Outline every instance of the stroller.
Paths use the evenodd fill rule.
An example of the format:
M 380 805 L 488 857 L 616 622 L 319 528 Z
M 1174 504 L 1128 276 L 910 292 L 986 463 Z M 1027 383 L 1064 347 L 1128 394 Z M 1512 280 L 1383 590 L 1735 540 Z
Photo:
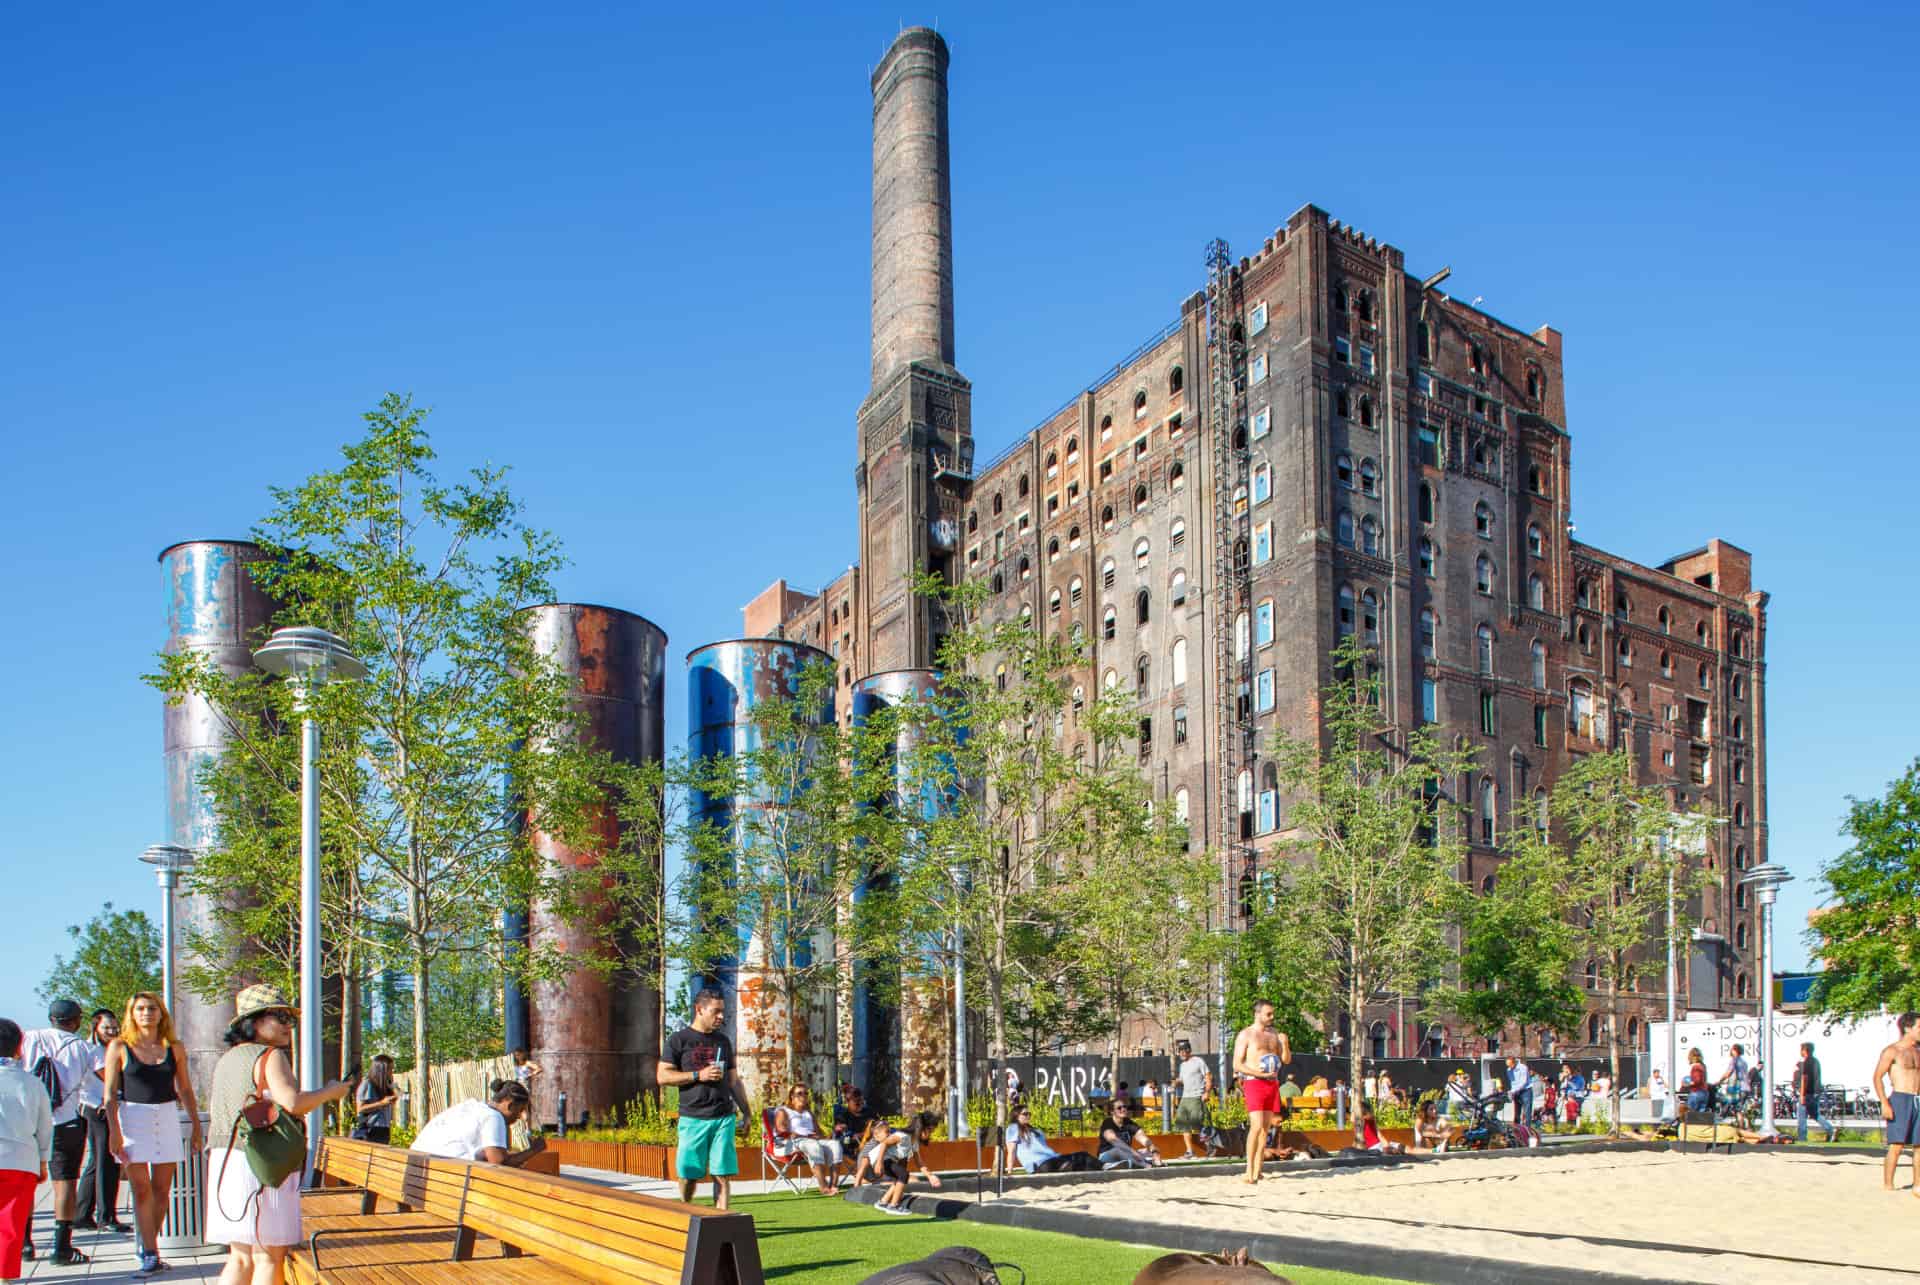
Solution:
M 1465 1116 L 1466 1129 L 1447 1144 L 1448 1149 L 1485 1150 L 1523 1147 L 1536 1149 L 1540 1144 L 1540 1133 L 1529 1124 L 1513 1124 L 1501 1118 L 1499 1110 L 1510 1102 L 1510 1094 L 1504 1090 L 1482 1097 L 1476 1097 L 1468 1092 L 1456 1091 L 1451 1094 L 1451 1100 L 1457 1112 Z

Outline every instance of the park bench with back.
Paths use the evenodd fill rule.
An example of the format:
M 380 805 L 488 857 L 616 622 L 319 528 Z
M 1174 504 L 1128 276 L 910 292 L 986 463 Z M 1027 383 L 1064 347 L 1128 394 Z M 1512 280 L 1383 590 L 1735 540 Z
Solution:
M 326 1138 L 315 1170 L 325 1185 L 303 1194 L 302 1207 L 310 1242 L 287 1258 L 290 1276 L 303 1285 L 383 1282 L 641 1282 L 652 1285 L 764 1285 L 751 1218 L 599 1186 L 592 1183 L 473 1161 L 451 1160 L 358 1140 Z

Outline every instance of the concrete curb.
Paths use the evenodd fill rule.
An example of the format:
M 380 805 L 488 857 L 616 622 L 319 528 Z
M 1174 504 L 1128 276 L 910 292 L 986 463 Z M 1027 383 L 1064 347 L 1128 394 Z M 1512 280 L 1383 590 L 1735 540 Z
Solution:
M 1015 1202 L 994 1201 L 989 1182 L 986 1199 L 977 1202 L 955 1182 L 951 1190 L 908 1196 L 905 1205 L 916 1215 L 1080 1236 L 1175 1250 L 1217 1253 L 1228 1240 L 1235 1249 L 1245 1244 L 1255 1258 L 1268 1263 L 1310 1267 L 1440 1285 L 1687 1285 L 1690 1277 L 1657 1278 L 1416 1250 L 1256 1233 L 1224 1233 L 1215 1230 L 1037 1209 Z M 1596 1139 L 1536 1149 L 1392 1157 L 1334 1157 L 1269 1164 L 1267 1172 L 1277 1174 L 1387 1165 L 1420 1165 L 1503 1156 L 1555 1157 L 1592 1152 L 1663 1152 L 1675 1149 L 1665 1142 Z M 1231 1162 L 1091 1173 L 1024 1176 L 1005 1180 L 1008 1193 L 1066 1183 L 1149 1181 L 1237 1170 Z M 876 1184 L 844 1192 L 843 1199 L 856 1203 L 875 1204 L 885 1187 Z M 1671 1246 L 1676 1253 L 1702 1252 L 1687 1246 Z M 1788 1148 L 1752 1146 L 1751 1151 L 1782 1151 Z

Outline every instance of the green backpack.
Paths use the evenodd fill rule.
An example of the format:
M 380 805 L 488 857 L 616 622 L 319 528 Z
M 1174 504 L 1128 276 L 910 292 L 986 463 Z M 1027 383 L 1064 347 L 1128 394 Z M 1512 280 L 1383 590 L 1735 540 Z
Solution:
M 231 1128 L 228 1155 L 223 1159 L 221 1179 L 234 1151 L 240 1151 L 262 1190 L 276 1188 L 290 1176 L 303 1171 L 306 1161 L 307 1145 L 305 1125 L 301 1117 L 280 1109 L 262 1096 L 266 1092 L 262 1070 L 267 1054 L 263 1054 L 254 1064 L 254 1081 L 256 1089 L 236 1115 Z M 218 1179 L 215 1192 L 221 1190 Z

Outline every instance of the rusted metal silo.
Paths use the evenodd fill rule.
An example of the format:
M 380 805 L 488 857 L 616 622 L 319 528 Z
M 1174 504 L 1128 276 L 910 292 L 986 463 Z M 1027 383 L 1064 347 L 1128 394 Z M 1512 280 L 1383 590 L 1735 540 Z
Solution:
M 853 990 L 853 1078 L 883 1110 L 944 1110 L 952 1058 L 952 1001 L 937 972 L 927 969 L 888 981 L 898 985 L 884 985 L 864 965 L 856 968 Z M 933 702 L 938 695 L 938 675 L 931 669 L 904 669 L 872 674 L 854 683 L 851 715 L 856 725 L 865 724 L 881 711 L 907 703 Z M 936 797 L 896 801 L 903 815 L 928 814 L 943 805 Z M 914 749 L 911 719 L 901 725 L 895 763 L 908 759 Z M 898 993 L 897 1006 L 882 997 L 890 990 Z M 910 782 L 896 780 L 896 790 L 911 789 Z
M 765 925 L 741 921 L 733 926 L 737 950 L 713 979 L 728 998 L 729 1024 L 741 1075 L 752 1101 L 765 1101 L 769 1089 L 786 1081 L 786 1047 L 792 1043 L 798 1076 L 814 1087 L 824 1087 L 834 1080 L 837 1059 L 834 985 L 829 980 L 811 988 L 794 1004 L 767 972 L 770 951 L 775 950 Z M 810 664 L 834 664 L 827 652 L 784 639 L 755 638 L 714 643 L 689 653 L 689 751 L 695 758 L 736 757 L 758 749 L 760 733 L 753 711 L 767 701 L 796 698 L 803 670 Z M 762 793 L 732 797 L 696 796 L 696 815 L 739 833 L 744 812 L 776 802 Z M 812 941 L 782 944 L 810 958 L 833 955 L 832 934 L 818 933 Z M 830 687 L 809 721 L 824 727 L 835 719 Z
M 267 556 L 259 546 L 247 541 L 207 540 L 172 544 L 158 555 L 166 587 L 166 654 L 202 653 L 226 673 L 241 673 L 253 668 L 252 652 L 270 634 L 276 605 L 255 581 L 250 566 Z M 190 695 L 163 708 L 163 754 L 165 785 L 165 841 L 196 851 L 206 848 L 216 836 L 212 800 L 200 784 L 201 769 L 218 760 L 233 738 L 218 712 L 202 697 Z M 175 997 L 174 1026 L 188 1053 L 196 1083 L 204 1085 L 225 1046 L 222 1038 L 232 1016 L 231 998 L 206 1003 L 183 987 Z M 204 898 L 182 890 L 176 908 L 179 950 L 191 934 L 211 930 L 213 906 Z
M 536 1082 L 536 1111 L 541 1120 L 553 1119 L 560 1093 L 566 1093 L 568 1115 L 601 1118 L 653 1085 L 661 1037 L 661 1003 L 651 967 L 605 976 L 583 967 L 561 981 L 535 983 L 526 999 L 526 1034 L 532 1058 L 545 1072 Z M 660 762 L 664 747 L 664 674 L 666 633 L 633 612 L 598 605 L 563 603 L 530 607 L 520 614 L 536 649 L 570 677 L 588 743 L 626 763 Z M 571 955 L 588 955 L 596 948 L 592 929 L 535 905 L 527 916 L 526 930 L 534 947 L 557 947 Z M 568 845 L 539 831 L 537 817 L 528 821 L 533 848 L 545 862 L 577 868 L 595 863 L 598 854 Z M 610 809 L 603 822 L 610 833 L 616 822 Z

